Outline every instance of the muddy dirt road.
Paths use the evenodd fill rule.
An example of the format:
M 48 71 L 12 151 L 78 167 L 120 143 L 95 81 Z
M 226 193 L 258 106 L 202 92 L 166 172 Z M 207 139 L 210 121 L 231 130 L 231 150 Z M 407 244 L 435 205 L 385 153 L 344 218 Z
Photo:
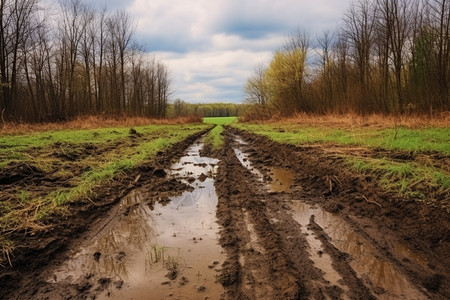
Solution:
M 380 190 L 370 178 L 363 178 L 350 174 L 332 152 L 315 147 L 300 148 L 273 143 L 264 138 L 228 128 L 224 133 L 225 147 L 220 153 L 204 152 L 201 138 L 189 145 L 181 155 L 167 159 L 158 180 L 151 180 L 141 171 L 144 182 L 120 199 L 119 203 L 93 221 L 89 229 L 65 248 L 55 252 L 57 257 L 24 277 L 17 287 L 2 296 L 13 299 L 299 299 L 448 299 L 450 295 L 450 215 L 438 210 L 398 201 Z
M 447 214 L 409 204 L 399 204 L 380 190 L 367 178 L 359 178 L 346 172 L 335 158 L 316 147 L 297 148 L 273 143 L 264 138 L 229 130 L 226 137 L 226 149 L 219 167 L 216 183 L 219 200 L 217 215 L 221 226 L 221 244 L 227 252 L 221 279 L 227 294 L 231 298 L 283 299 L 287 298 L 336 299 L 446 299 L 450 295 L 449 284 L 449 220 Z M 437 227 L 433 220 L 441 220 Z

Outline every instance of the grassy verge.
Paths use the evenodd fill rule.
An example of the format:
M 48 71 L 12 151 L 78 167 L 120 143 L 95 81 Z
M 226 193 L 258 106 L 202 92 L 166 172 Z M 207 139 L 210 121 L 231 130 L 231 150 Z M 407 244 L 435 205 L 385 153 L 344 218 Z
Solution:
M 341 145 L 346 145 L 363 146 L 373 148 L 380 148 L 390 150 L 400 150 L 416 152 L 435 151 L 450 155 L 450 147 L 448 146 L 450 133 L 450 128 L 433 128 L 411 129 L 403 127 L 382 129 L 367 127 L 340 129 L 324 126 L 318 126 L 316 127 L 285 123 L 261 124 L 244 124 L 240 123 L 233 126 L 266 136 L 278 142 L 298 145 L 320 143 L 333 143 Z
M 4 254 L 5 260 L 9 260 L 9 254 L 14 248 L 14 244 L 8 239 L 8 235 L 17 231 L 30 231 L 43 229 L 47 227 L 45 220 L 50 215 L 62 215 L 69 213 L 68 204 L 93 197 L 93 190 L 97 187 L 107 184 L 117 175 L 146 161 L 152 160 L 159 151 L 163 151 L 172 145 L 183 140 L 193 134 L 207 128 L 205 123 L 195 125 L 154 125 L 133 127 L 136 132 L 132 132 L 129 127 L 101 128 L 86 130 L 68 130 L 40 132 L 26 135 L 3 135 L 0 144 L 0 181 L 4 180 L 0 194 L 0 248 Z M 5 180 L 22 172 L 25 182 L 28 175 L 38 175 L 38 180 L 21 185 L 14 182 L 10 184 Z
M 339 155 L 343 156 L 349 168 L 357 172 L 374 177 L 382 187 L 401 196 L 423 203 L 434 205 L 450 211 L 450 179 L 448 163 L 450 159 L 450 127 L 409 128 L 404 127 L 386 128 L 363 126 L 352 126 L 336 128 L 332 125 L 321 124 L 311 125 L 276 122 L 265 124 L 233 124 L 235 127 L 265 136 L 277 142 L 298 145 L 319 144 L 328 149 L 335 147 L 343 149 L 355 146 L 362 149 L 365 155 L 360 155 L 358 151 L 339 151 Z
M 209 124 L 215 124 L 216 126 L 209 132 L 204 141 L 205 145 L 210 148 L 214 151 L 219 149 L 223 146 L 223 142 L 224 143 L 222 134 L 223 130 L 223 125 L 226 125 L 231 124 L 237 121 L 237 117 L 217 117 L 213 118 L 204 118 L 204 123 Z

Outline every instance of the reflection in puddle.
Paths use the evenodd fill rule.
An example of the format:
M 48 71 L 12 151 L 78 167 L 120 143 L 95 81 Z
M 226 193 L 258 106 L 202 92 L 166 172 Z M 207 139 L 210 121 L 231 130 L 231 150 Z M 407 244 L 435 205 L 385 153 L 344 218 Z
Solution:
M 295 220 L 301 224 L 304 229 L 309 222 L 310 216 L 314 214 L 316 223 L 321 226 L 327 235 L 331 238 L 330 242 L 342 252 L 348 253 L 352 258 L 350 265 L 358 275 L 362 279 L 368 278 L 378 290 L 382 289 L 386 292 L 377 296 L 381 299 L 428 299 L 418 290 L 389 262 L 381 258 L 377 251 L 366 239 L 355 232 L 347 222 L 338 216 L 318 208 L 313 208 L 299 200 L 292 203 L 293 216 Z M 308 240 L 311 244 L 311 248 L 316 247 L 317 241 L 312 241 Z
M 270 171 L 270 180 L 268 184 L 268 188 L 269 192 L 282 192 L 288 190 L 292 183 L 294 178 L 294 173 L 289 170 L 277 167 L 273 167 Z M 239 147 L 233 149 L 236 156 L 242 165 L 246 168 L 253 174 L 257 176 L 259 182 L 265 182 L 265 178 L 261 171 L 253 167 L 252 163 L 250 161 L 247 154 Z M 240 145 L 238 146 L 246 145 L 246 142 L 239 137 L 235 135 L 234 140 Z
M 82 248 L 67 261 L 48 281 L 53 282 L 67 281 L 72 282 L 79 282 L 86 278 L 94 276 L 98 279 L 105 278 L 110 283 L 106 291 L 99 295 L 98 299 L 134 299 L 161 298 L 181 298 L 185 299 L 209 297 L 216 300 L 223 292 L 223 287 L 216 280 L 217 270 L 224 258 L 218 243 L 218 227 L 215 216 L 217 197 L 214 186 L 214 175 L 217 170 L 218 160 L 199 156 L 199 152 L 203 145 L 197 142 L 187 150 L 187 154 L 172 166 L 170 174 L 176 178 L 187 177 L 194 179 L 189 181 L 193 189 L 171 199 L 167 205 L 156 204 L 152 210 L 145 203 L 145 196 L 137 191 L 131 193 L 123 199 L 120 205 L 124 208 L 129 208 L 129 213 L 107 230 L 102 231 L 89 245 Z
M 241 149 L 234 148 L 234 153 L 235 151 L 236 156 L 239 160 L 243 166 L 253 173 L 253 174 L 257 176 L 259 181 L 262 182 L 264 181 L 264 177 L 262 173 L 257 169 L 253 167 L 249 159 L 248 160 L 248 155 L 244 153 Z
M 296 202 L 292 204 L 294 213 L 293 217 L 297 222 L 301 224 L 301 229 L 305 236 L 308 243 L 310 247 L 309 251 L 311 260 L 313 261 L 316 267 L 324 272 L 323 278 L 327 281 L 332 285 L 338 286 L 346 292 L 348 291 L 348 287 L 342 284 L 341 283 L 342 278 L 340 274 L 332 267 L 332 259 L 329 254 L 325 253 L 321 242 L 316 236 L 314 232 L 308 228 L 309 220 L 309 212 L 304 210 L 309 208 L 305 205 L 300 205 Z M 344 292 L 343 299 L 347 299 Z

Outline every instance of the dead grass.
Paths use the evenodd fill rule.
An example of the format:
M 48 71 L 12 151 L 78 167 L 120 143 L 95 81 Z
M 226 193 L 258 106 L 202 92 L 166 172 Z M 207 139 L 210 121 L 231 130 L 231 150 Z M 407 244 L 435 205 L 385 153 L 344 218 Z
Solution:
M 412 115 L 408 116 L 404 115 L 399 116 L 375 114 L 368 115 L 348 114 L 335 114 L 319 115 L 302 113 L 300 114 L 296 114 L 294 117 L 284 118 L 277 116 L 273 116 L 270 120 L 264 121 L 249 121 L 252 123 L 283 123 L 300 124 L 313 127 L 318 126 L 323 126 L 337 128 L 370 127 L 384 129 L 384 128 L 405 127 L 410 129 L 432 127 L 438 127 L 445 128 L 450 127 L 450 112 L 444 112 L 439 115 L 430 118 L 424 115 Z
M 202 123 L 202 118 L 198 116 L 181 117 L 170 119 L 156 119 L 140 117 L 115 117 L 93 116 L 82 116 L 73 120 L 61 122 L 41 123 L 37 123 L 33 124 L 29 123 L 21 123 L 7 122 L 3 124 L 0 130 L 0 134 L 22 134 L 36 132 L 73 129 L 92 129 L 108 127 L 122 127 L 141 126 L 153 124 L 167 125 L 174 124 L 183 124 Z

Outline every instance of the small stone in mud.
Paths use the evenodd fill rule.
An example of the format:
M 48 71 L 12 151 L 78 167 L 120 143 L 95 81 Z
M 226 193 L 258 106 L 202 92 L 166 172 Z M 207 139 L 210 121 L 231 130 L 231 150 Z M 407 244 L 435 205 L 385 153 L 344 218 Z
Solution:
M 204 285 L 200 285 L 197 289 L 198 292 L 203 292 L 207 289 L 206 288 Z
M 111 279 L 109 278 L 100 278 L 98 281 L 98 282 L 103 288 L 109 285 L 111 281 Z
M 190 281 L 184 276 L 182 276 L 179 281 L 179 286 L 183 286 Z
M 203 172 L 198 178 L 200 182 L 204 182 L 207 178 L 207 177 Z
M 117 280 L 119 281 L 114 282 L 114 285 L 116 289 L 121 289 L 123 285 L 123 281 L 121 280 Z
M 186 180 L 190 183 L 191 183 L 195 181 L 195 178 L 191 177 L 190 177 Z
M 120 261 L 119 262 L 123 260 L 125 258 L 126 254 L 124 251 L 120 251 L 116 256 L 116 261 Z
M 93 256 L 94 256 L 94 260 L 98 262 L 100 258 L 101 254 L 101 253 L 97 251 L 98 252 L 95 252 Z
M 171 283 L 169 281 L 165 281 L 160 284 L 162 285 L 168 285 Z
M 163 169 L 156 169 L 155 171 L 154 169 L 153 175 L 157 177 L 160 177 L 161 178 L 166 176 L 167 174 L 165 170 Z
M 83 292 L 90 289 L 93 286 L 87 281 L 85 281 L 83 282 L 77 286 L 77 289 L 79 292 Z
M 165 276 L 171 280 L 175 280 L 177 278 L 178 274 L 177 270 L 171 270 L 173 271 L 169 271 Z
M 213 264 L 214 265 L 216 265 L 220 263 L 218 261 L 214 261 Z

